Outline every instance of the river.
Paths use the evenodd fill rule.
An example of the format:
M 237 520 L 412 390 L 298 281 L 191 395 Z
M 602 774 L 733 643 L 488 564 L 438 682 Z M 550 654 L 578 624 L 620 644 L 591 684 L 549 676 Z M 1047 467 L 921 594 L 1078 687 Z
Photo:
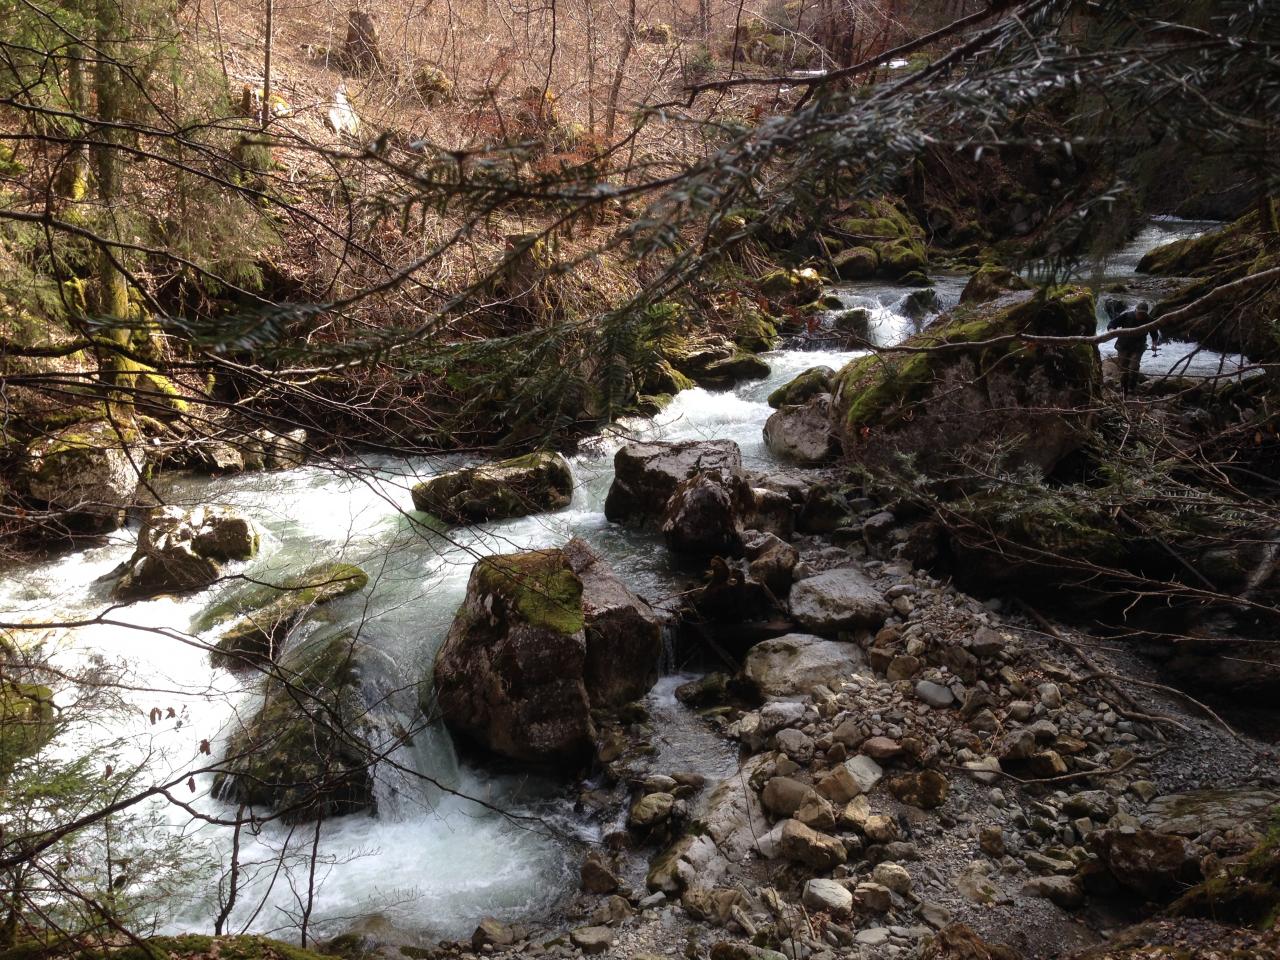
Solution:
M 590 541 L 637 592 L 655 601 L 675 590 L 677 580 L 657 537 L 610 525 L 601 512 L 612 474 L 612 453 L 627 439 L 730 438 L 739 444 L 749 467 L 767 467 L 773 462 L 761 439 L 770 391 L 819 363 L 837 368 L 858 353 L 806 348 L 804 343 L 766 355 L 772 374 L 728 391 L 687 390 L 656 417 L 622 421 L 571 459 L 577 485 L 571 506 L 561 512 L 440 533 L 423 525 L 411 510 L 409 491 L 414 482 L 462 464 L 461 458 L 377 458 L 313 464 L 281 473 L 252 473 L 219 478 L 161 477 L 156 489 L 165 501 L 185 505 L 220 503 L 248 514 L 266 531 L 259 556 L 231 572 L 270 582 L 324 559 L 358 563 L 370 574 L 370 588 L 325 607 L 330 624 L 359 630 L 361 638 L 390 655 L 407 686 L 424 677 L 461 599 L 476 556 L 558 544 L 575 535 Z M 458 761 L 447 733 L 432 727 L 395 759 L 450 788 L 544 820 L 541 825 L 511 820 L 412 777 L 383 772 L 378 781 L 379 816 L 347 816 L 324 823 L 319 842 L 321 864 L 312 919 L 322 933 L 337 932 L 359 917 L 375 915 L 428 939 L 466 935 L 484 915 L 511 918 L 545 913 L 575 884 L 578 850 L 564 838 L 597 839 L 606 826 L 575 815 L 560 785 L 490 772 Z M 0 610 L 29 622 L 105 617 L 109 622 L 52 634 L 56 660 L 72 669 L 89 665 L 128 670 L 124 708 L 105 730 L 94 724 L 54 743 L 67 756 L 108 741 L 117 768 L 143 763 L 142 782 L 159 781 L 202 762 L 199 743 L 208 738 L 214 757 L 237 714 L 252 708 L 254 695 L 234 675 L 211 668 L 205 646 L 190 642 L 191 621 L 231 585 L 113 608 L 98 579 L 130 555 L 137 528 L 131 525 L 99 545 L 10 572 L 0 585 Z M 287 936 L 296 924 L 311 833 L 273 824 L 240 839 L 245 882 L 229 926 Z M 209 932 L 218 907 L 217 884 L 230 856 L 231 830 L 201 822 L 179 807 L 157 800 L 136 822 L 167 835 L 195 865 L 191 876 L 157 902 L 153 919 L 158 930 Z M 699 740 L 697 726 L 671 696 L 676 681 L 667 677 L 650 696 L 659 736 L 676 764 L 702 763 L 710 775 L 725 775 L 733 754 Z M 873 336 L 884 344 L 897 342 L 921 324 L 903 315 L 904 287 L 864 284 L 835 288 L 847 306 L 871 307 Z M 1098 286 L 1131 275 L 1138 254 L 1158 242 L 1193 233 L 1199 224 L 1155 223 L 1099 271 Z M 1146 372 L 1159 375 L 1177 363 L 1203 374 L 1235 361 L 1173 343 L 1143 364 Z M 230 816 L 236 812 L 210 797 L 211 778 L 203 776 L 181 798 L 203 814 Z M 943 309 L 956 302 L 964 278 L 939 276 L 935 289 Z M 279 875 L 274 862 L 286 846 L 293 851 Z M 77 695 L 69 688 L 58 693 L 64 703 Z

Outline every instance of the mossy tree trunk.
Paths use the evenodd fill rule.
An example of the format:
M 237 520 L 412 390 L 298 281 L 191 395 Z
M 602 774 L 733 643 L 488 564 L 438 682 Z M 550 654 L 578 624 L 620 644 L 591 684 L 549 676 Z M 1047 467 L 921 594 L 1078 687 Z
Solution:
M 125 411 L 131 408 L 131 399 L 139 365 L 126 356 L 132 341 L 128 280 L 117 259 L 121 253 L 109 245 L 121 235 L 116 215 L 123 202 L 121 158 L 124 82 L 118 55 L 122 45 L 126 20 L 123 0 L 98 0 L 94 87 L 98 125 L 92 136 L 91 156 L 98 203 L 104 217 L 99 232 L 101 238 L 96 255 L 96 304 L 99 320 L 106 324 L 106 352 L 102 362 L 102 377 L 118 389 L 112 403 Z

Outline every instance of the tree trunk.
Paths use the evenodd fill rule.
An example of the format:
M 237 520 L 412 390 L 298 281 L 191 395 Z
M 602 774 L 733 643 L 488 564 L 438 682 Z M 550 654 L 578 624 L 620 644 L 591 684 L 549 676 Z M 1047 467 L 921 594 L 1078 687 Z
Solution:
M 610 89 L 606 115 L 604 137 L 607 145 L 611 145 L 615 131 L 616 117 L 621 90 L 625 75 L 626 65 L 632 51 L 637 27 L 635 0 L 630 0 L 628 18 L 624 31 L 623 44 L 619 54 L 615 75 Z

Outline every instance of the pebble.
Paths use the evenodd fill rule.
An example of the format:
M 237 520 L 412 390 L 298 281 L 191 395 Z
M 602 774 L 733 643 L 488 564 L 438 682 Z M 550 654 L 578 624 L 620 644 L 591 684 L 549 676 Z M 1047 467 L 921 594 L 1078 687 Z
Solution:
M 918 698 L 929 706 L 940 709 L 950 707 L 955 701 L 955 697 L 951 690 L 947 687 L 929 680 L 920 680 L 915 686 L 915 693 Z

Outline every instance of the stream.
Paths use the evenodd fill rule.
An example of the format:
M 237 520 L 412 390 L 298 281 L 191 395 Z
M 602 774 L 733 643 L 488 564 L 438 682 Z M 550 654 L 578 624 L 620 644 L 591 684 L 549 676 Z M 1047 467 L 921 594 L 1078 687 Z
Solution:
M 773 462 L 761 439 L 769 392 L 820 363 L 836 368 L 859 354 L 800 345 L 768 354 L 771 376 L 721 392 L 685 390 L 657 417 L 622 421 L 570 458 L 577 487 L 570 507 L 557 513 L 435 533 L 408 515 L 412 484 L 467 462 L 457 457 L 371 458 L 219 478 L 161 477 L 155 489 L 165 501 L 181 505 L 224 504 L 252 517 L 265 532 L 258 557 L 229 571 L 271 582 L 327 559 L 357 563 L 370 574 L 370 588 L 324 607 L 331 624 L 351 629 L 391 657 L 405 686 L 424 678 L 460 602 L 476 556 L 561 544 L 572 535 L 586 538 L 636 592 L 654 602 L 672 593 L 678 580 L 658 537 L 611 525 L 602 515 L 616 448 L 628 439 L 732 439 L 740 445 L 748 467 L 767 467 Z M 320 866 L 312 922 L 323 936 L 372 914 L 426 939 L 467 936 L 484 915 L 510 919 L 548 912 L 575 883 L 579 852 L 564 836 L 597 840 L 605 827 L 576 816 L 561 784 L 496 773 L 459 761 L 448 735 L 437 726 L 421 734 L 396 759 L 402 767 L 431 776 L 435 785 L 410 775 L 379 775 L 377 817 L 354 815 L 324 822 L 319 841 Z M 69 667 L 122 668 L 129 678 L 125 709 L 106 731 L 96 726 L 50 746 L 69 757 L 106 737 L 116 765 L 145 764 L 142 782 L 158 782 L 201 762 L 200 741 L 208 738 L 214 758 L 237 715 L 252 708 L 254 695 L 233 674 L 211 668 L 205 648 L 187 641 L 193 620 L 230 585 L 113 608 L 99 579 L 131 554 L 137 531 L 132 525 L 104 542 L 48 562 L 9 570 L 0 585 L 0 608 L 7 618 L 31 622 L 103 617 L 108 621 L 51 635 L 56 661 Z M 245 879 L 229 927 L 290 937 L 297 924 L 312 831 L 272 823 L 239 838 Z M 217 883 L 230 861 L 231 829 L 202 822 L 175 805 L 159 800 L 134 816 L 140 830 L 165 834 L 195 866 L 179 893 L 156 900 L 156 930 L 210 932 L 218 909 Z M 680 676 L 664 676 L 649 697 L 661 763 L 718 779 L 733 771 L 734 755 L 673 698 Z M 873 336 L 884 345 L 897 342 L 927 322 L 903 316 L 904 287 L 861 283 L 834 289 L 847 306 L 871 307 Z M 1158 375 L 1170 369 L 1210 376 L 1240 362 L 1175 342 L 1144 358 L 1143 371 Z M 1198 232 L 1203 225 L 1156 221 L 1100 271 L 1096 285 L 1130 276 L 1138 255 L 1155 244 Z M 210 796 L 211 778 L 204 775 L 179 792 L 196 811 L 230 818 L 236 811 Z M 933 289 L 943 310 L 956 302 L 965 278 L 941 276 Z M 540 817 L 546 827 L 512 820 L 448 791 Z M 285 871 L 276 876 L 276 860 L 286 848 Z

